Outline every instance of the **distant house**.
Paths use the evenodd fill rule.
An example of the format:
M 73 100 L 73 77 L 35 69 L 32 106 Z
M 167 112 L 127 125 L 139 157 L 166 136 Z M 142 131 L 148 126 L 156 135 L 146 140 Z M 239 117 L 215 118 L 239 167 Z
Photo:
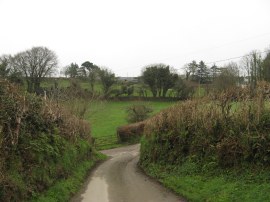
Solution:
M 131 82 L 135 83 L 138 82 L 138 77 L 117 77 L 117 80 L 123 82 Z

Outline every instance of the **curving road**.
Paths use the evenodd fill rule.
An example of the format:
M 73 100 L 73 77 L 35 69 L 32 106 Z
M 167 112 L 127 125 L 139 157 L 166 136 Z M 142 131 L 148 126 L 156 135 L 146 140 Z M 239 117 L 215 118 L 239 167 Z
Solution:
M 94 170 L 89 178 L 87 183 L 82 191 L 70 201 L 75 202 L 81 201 L 82 202 L 175 202 L 184 201 L 176 196 L 156 182 L 143 174 L 137 166 L 139 158 L 139 144 L 130 146 L 108 150 L 101 152 L 111 157 L 108 160 L 101 164 Z

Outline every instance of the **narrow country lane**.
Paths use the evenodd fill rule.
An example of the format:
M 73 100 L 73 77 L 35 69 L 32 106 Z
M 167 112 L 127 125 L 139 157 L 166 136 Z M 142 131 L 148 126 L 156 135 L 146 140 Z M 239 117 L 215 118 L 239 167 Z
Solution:
M 88 183 L 78 196 L 75 197 L 70 201 L 75 202 L 83 201 L 81 202 L 175 202 L 184 201 L 176 196 L 174 194 L 163 187 L 158 183 L 143 174 L 137 166 L 138 161 L 139 157 L 139 144 L 120 148 L 102 151 L 105 154 L 111 157 L 96 168 L 88 179 Z

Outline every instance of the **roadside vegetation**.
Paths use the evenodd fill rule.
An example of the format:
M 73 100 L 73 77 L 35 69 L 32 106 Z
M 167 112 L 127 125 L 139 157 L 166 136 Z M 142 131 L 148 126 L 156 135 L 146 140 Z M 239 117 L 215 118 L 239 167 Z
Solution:
M 200 99 L 192 100 L 180 103 L 162 112 L 145 122 L 144 138 L 141 145 L 141 149 L 140 164 L 148 174 L 159 179 L 164 184 L 189 200 L 194 201 L 267 201 L 270 197 L 267 191 L 269 189 L 270 143 L 269 129 L 270 119 L 270 107 L 267 105 L 268 101 L 270 85 L 265 82 L 257 84 L 256 92 L 255 90 L 251 96 L 249 88 L 236 88 L 227 90 L 217 94 L 213 93 L 207 97 Z
M 70 198 L 80 190 L 82 186 L 89 174 L 89 170 L 93 168 L 95 164 L 99 161 L 104 160 L 108 157 L 100 153 L 94 153 L 96 154 L 92 156 L 91 160 L 86 160 L 81 162 L 78 166 L 74 167 L 71 174 L 68 178 L 64 179 L 60 179 L 47 190 L 41 194 L 37 195 L 30 201 L 35 202 L 51 202 L 55 201 L 60 202 L 65 202 L 70 200 Z
M 68 109 L 63 107 L 52 100 L 47 100 L 32 94 L 26 93 L 18 87 L 6 81 L 1 80 L 0 91 L 0 187 L 0 201 L 27 201 L 33 198 L 39 198 L 39 195 L 58 183 L 59 181 L 63 181 L 63 185 L 67 186 L 71 176 L 81 175 L 80 179 L 73 185 L 71 189 L 66 190 L 64 194 L 65 198 L 69 197 L 75 192 L 75 188 L 79 189 L 79 181 L 81 184 L 87 171 L 100 157 L 95 151 L 90 133 L 89 123 L 71 113 Z M 58 197 L 59 193 L 56 193 L 50 197 Z M 81 167 L 77 169 L 77 165 L 81 165 Z
M 216 169 L 203 168 L 195 163 L 193 162 L 186 162 L 180 165 L 167 165 L 156 163 L 151 163 L 144 167 L 147 174 L 157 179 L 166 187 L 172 190 L 179 195 L 185 198 L 189 201 L 194 201 L 198 202 L 203 201 L 210 201 L 215 202 L 220 201 L 224 202 L 239 201 L 245 201 L 249 202 L 258 201 L 262 201 L 266 202 L 269 201 L 269 191 L 270 187 L 269 182 L 269 169 L 263 168 L 242 167 L 235 169 Z

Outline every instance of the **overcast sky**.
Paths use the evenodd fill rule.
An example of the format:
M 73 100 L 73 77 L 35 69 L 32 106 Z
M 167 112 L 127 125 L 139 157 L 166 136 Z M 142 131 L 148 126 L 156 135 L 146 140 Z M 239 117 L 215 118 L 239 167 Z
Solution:
M 34 46 L 45 46 L 56 52 L 59 59 L 59 66 L 63 67 L 73 62 L 80 64 L 88 60 L 100 66 L 108 67 L 119 76 L 139 76 L 143 66 L 154 63 L 167 63 L 180 71 L 184 64 L 193 60 L 209 62 L 244 55 L 255 49 L 263 51 L 270 46 L 270 0 L 264 0 L 0 0 L 0 27 L 0 54 L 13 54 L 30 48 Z

